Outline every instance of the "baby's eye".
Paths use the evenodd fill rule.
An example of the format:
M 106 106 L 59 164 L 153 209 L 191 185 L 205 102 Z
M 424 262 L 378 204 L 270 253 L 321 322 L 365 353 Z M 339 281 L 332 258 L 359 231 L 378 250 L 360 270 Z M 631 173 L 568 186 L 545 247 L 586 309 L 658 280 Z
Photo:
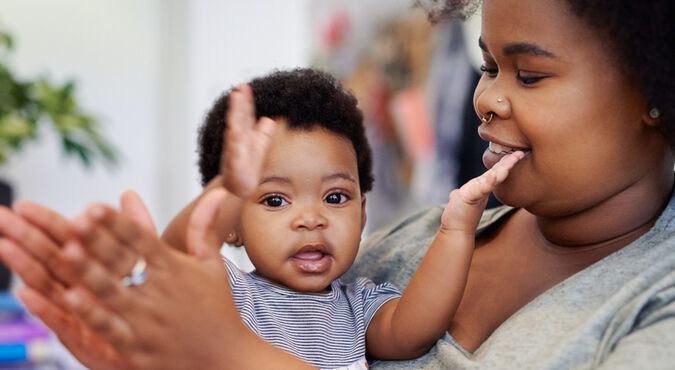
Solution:
M 326 196 L 325 201 L 330 204 L 341 204 L 349 200 L 348 196 L 342 193 L 336 192 L 332 193 L 331 193 Z
M 288 201 L 286 200 L 282 197 L 278 195 L 273 195 L 267 197 L 263 199 L 263 204 L 269 207 L 275 208 L 278 207 L 284 206 L 288 204 Z

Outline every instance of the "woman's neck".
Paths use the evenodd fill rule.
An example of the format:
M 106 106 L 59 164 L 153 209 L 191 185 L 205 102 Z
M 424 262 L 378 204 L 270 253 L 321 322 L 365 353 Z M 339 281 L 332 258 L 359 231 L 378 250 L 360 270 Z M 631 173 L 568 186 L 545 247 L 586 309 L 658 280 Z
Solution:
M 618 193 L 599 203 L 580 212 L 558 218 L 544 217 L 536 217 L 536 225 L 542 241 L 547 247 L 562 251 L 572 249 L 617 249 L 626 245 L 638 238 L 649 230 L 668 203 L 672 193 L 674 181 L 672 164 L 665 166 L 652 176 L 647 176 Z

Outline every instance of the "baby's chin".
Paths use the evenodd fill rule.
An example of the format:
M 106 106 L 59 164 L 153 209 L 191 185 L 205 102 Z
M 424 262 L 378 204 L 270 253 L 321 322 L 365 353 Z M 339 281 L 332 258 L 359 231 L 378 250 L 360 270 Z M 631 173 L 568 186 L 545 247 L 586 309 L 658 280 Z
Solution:
M 295 281 L 289 288 L 299 292 L 308 293 L 322 293 L 330 291 L 331 287 L 331 282 L 339 277 L 332 274 L 327 274 L 322 276 L 310 276 L 301 278 L 299 281 Z

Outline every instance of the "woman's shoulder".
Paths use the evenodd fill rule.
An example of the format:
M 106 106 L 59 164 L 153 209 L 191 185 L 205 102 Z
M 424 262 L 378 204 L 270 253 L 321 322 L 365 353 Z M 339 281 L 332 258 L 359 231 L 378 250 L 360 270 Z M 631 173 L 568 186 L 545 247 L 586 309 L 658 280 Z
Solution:
M 404 289 L 420 263 L 433 239 L 440 225 L 440 221 L 444 207 L 440 205 L 431 207 L 415 213 L 393 224 L 380 229 L 372 234 L 362 243 L 357 260 L 345 276 L 346 281 L 352 281 L 357 277 L 366 277 L 378 283 L 387 281 L 392 283 L 400 289 Z M 478 227 L 478 233 L 488 229 L 514 209 L 509 207 L 499 207 L 485 211 Z

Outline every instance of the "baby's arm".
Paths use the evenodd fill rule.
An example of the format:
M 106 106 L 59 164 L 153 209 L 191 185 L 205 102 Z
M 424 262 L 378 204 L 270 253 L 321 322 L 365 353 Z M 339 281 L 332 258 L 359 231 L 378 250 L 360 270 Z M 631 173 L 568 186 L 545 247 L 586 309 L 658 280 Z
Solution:
M 197 202 L 207 193 L 212 190 L 224 187 L 229 191 L 219 210 L 215 224 L 218 229 L 217 233 L 221 236 L 220 244 L 226 241 L 226 237 L 236 226 L 241 209 L 242 199 L 246 198 L 255 188 L 258 184 L 260 170 L 266 153 L 269 147 L 270 139 L 276 127 L 276 123 L 268 118 L 261 118 L 256 125 L 255 116 L 255 110 L 251 88 L 247 85 L 243 85 L 230 93 L 227 118 L 223 124 L 228 124 L 224 139 L 225 143 L 221 161 L 221 174 L 209 182 L 200 196 L 185 207 L 173 219 L 162 234 L 161 239 L 180 250 L 186 250 L 186 236 L 189 220 Z
M 378 312 L 373 319 L 367 331 L 367 343 L 368 351 L 372 356 L 382 359 L 398 359 L 418 357 L 427 351 L 448 328 L 462 298 L 475 245 L 475 231 L 485 208 L 489 194 L 504 181 L 515 164 L 525 156 L 522 152 L 515 152 L 504 157 L 492 168 L 479 177 L 473 179 L 458 189 L 451 192 L 449 201 L 442 215 L 441 226 L 418 269 L 400 299 L 388 302 Z

